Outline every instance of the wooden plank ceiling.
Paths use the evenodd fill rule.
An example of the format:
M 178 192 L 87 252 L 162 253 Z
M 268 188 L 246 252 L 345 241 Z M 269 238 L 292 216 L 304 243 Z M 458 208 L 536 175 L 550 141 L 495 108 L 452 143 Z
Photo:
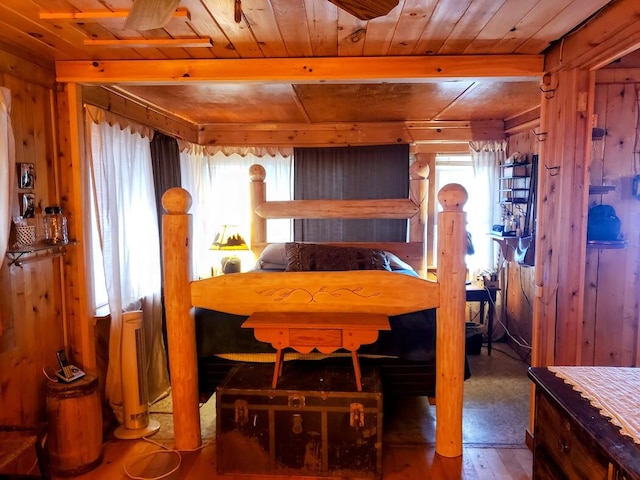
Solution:
M 278 59 L 316 57 L 341 59 L 347 67 L 352 57 L 511 55 L 516 66 L 520 57 L 542 54 L 549 45 L 577 27 L 608 4 L 610 0 L 402 0 L 386 15 L 363 21 L 326 0 L 241 0 L 241 21 L 234 20 L 234 0 L 180 0 L 180 12 L 162 28 L 144 31 L 124 29 L 126 14 L 134 0 L 3 0 L 0 5 L 0 44 L 7 50 L 53 70 L 55 62 L 75 61 L 162 60 L 267 59 L 264 70 L 278 71 Z M 476 79 L 471 71 L 463 77 L 428 81 L 376 80 L 340 82 L 238 81 L 167 82 L 139 85 L 133 77 L 129 81 L 109 82 L 107 98 L 112 99 L 114 95 L 204 131 L 227 125 L 253 125 L 276 124 L 307 125 L 427 122 L 442 126 L 449 122 L 502 122 L 535 108 L 540 103 L 539 78 L 511 76 L 503 79 L 498 69 L 493 77 L 485 72 Z M 495 136 L 495 129 L 487 127 L 487 137 Z M 166 43 L 183 41 L 184 46 Z M 62 13 L 75 18 L 59 18 Z M 210 135 L 209 142 L 220 142 Z M 265 72 L 255 72 L 261 79 Z

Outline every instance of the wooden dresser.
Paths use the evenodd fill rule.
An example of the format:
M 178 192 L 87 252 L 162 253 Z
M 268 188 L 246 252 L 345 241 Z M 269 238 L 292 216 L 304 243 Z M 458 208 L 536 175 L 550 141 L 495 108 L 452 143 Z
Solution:
M 572 479 L 640 480 L 640 445 L 634 443 L 633 439 L 619 433 L 619 429 L 614 425 L 568 384 L 546 368 L 529 368 L 529 376 L 536 385 L 535 404 L 533 479 Z M 640 413 L 640 391 L 638 403 Z

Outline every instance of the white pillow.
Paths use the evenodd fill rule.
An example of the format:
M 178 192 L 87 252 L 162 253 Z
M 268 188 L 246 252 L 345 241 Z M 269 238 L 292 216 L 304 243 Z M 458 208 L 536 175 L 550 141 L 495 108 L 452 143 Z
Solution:
M 256 264 L 256 269 L 280 269 L 284 270 L 286 266 L 285 243 L 273 243 L 268 245 L 267 245 L 258 258 Z

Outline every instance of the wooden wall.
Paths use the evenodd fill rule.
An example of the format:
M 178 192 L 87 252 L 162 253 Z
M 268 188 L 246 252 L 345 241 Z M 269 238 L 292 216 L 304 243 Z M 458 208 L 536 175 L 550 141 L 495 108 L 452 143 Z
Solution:
M 0 426 L 33 426 L 45 419 L 45 377 L 42 371 L 43 367 L 56 365 L 55 352 L 63 346 L 64 333 L 61 270 L 60 258 L 40 260 L 23 266 L 9 266 L 6 257 L 0 268 L 0 311 L 2 326 L 0 339 Z M 44 206 L 55 203 L 57 198 L 52 120 L 54 73 L 19 59 L 5 52 L 0 51 L 0 85 L 10 89 L 12 94 L 11 118 L 16 142 L 16 162 L 33 163 L 35 167 L 35 186 L 36 212 L 41 213 Z M 14 211 L 18 213 L 18 195 L 16 195 Z M 30 219 L 32 225 L 39 219 Z
M 639 330 L 640 272 L 640 199 L 632 196 L 632 183 L 634 175 L 640 174 L 640 142 L 636 129 L 638 114 L 638 93 L 640 83 L 596 83 L 595 102 L 596 126 L 605 129 L 606 134 L 602 139 L 593 140 L 591 172 L 591 185 L 614 185 L 615 190 L 606 194 L 589 195 L 589 207 L 601 203 L 613 206 L 622 223 L 621 232 L 628 244 L 626 249 L 587 249 L 584 318 L 582 337 L 582 363 L 586 365 L 640 366 L 640 334 Z
M 533 302 L 535 290 L 534 275 L 536 267 L 522 267 L 517 262 L 508 261 L 505 267 L 505 285 L 501 285 L 503 298 L 504 317 L 505 324 L 510 333 L 526 345 L 532 346 L 533 316 Z M 513 134 L 508 137 L 508 155 L 518 152 L 527 154 L 529 160 L 533 154 L 539 154 L 539 137 L 534 134 L 535 129 L 529 128 Z M 506 339 L 525 362 L 530 358 L 530 350 L 520 346 L 510 338 Z

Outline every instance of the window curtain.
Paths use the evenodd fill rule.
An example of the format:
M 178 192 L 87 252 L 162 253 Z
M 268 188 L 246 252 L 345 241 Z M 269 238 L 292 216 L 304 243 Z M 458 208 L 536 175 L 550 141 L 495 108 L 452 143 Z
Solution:
M 156 131 L 153 136 L 150 145 L 156 205 L 156 211 L 159 228 L 159 238 L 161 247 L 160 254 L 161 278 L 164 279 L 164 267 L 162 253 L 162 240 L 163 236 L 162 227 L 162 216 L 165 212 L 162 206 L 162 196 L 168 189 L 181 186 L 181 179 L 179 149 L 177 140 L 173 138 Z M 164 284 L 161 279 L 161 300 L 162 304 L 161 315 L 162 331 L 163 339 L 167 337 L 165 303 L 164 300 Z
M 499 139 L 499 141 L 474 141 L 469 143 L 475 178 L 474 187 L 469 193 L 468 216 L 469 229 L 478 232 L 491 232 L 492 225 L 500 218 L 501 212 L 498 200 L 498 166 L 506 160 L 507 142 Z M 475 257 L 492 259 L 495 265 L 470 265 L 470 271 L 475 274 L 475 270 L 496 267 L 496 243 L 487 235 L 477 235 L 473 237 L 473 242 L 476 253 Z M 473 205 L 482 205 L 482 208 L 473 209 Z M 469 263 L 473 262 L 474 258 L 470 256 Z
M 169 384 L 161 322 L 161 284 L 159 235 L 150 152 L 149 138 L 133 131 L 130 126 L 110 125 L 96 108 L 86 107 L 91 157 L 90 179 L 100 242 L 111 318 L 109 345 L 109 360 L 106 383 L 106 395 L 118 420 L 122 422 L 121 340 L 123 310 L 143 310 L 143 325 L 145 337 L 146 369 L 149 398 L 151 403 L 167 394 L 169 390 Z
M 295 168 L 294 173 L 294 199 L 372 199 L 408 198 L 409 186 L 409 146 L 404 144 L 357 147 L 301 148 L 294 149 Z M 407 237 L 407 221 L 394 219 L 310 219 L 312 220 L 294 220 L 294 237 L 296 241 L 374 241 L 405 242 Z
M 258 163 L 266 169 L 267 200 L 288 200 L 292 199 L 291 186 L 291 156 L 279 151 L 258 157 L 250 153 L 233 153 L 228 150 L 209 154 L 204 147 L 191 144 L 180 154 L 182 185 L 192 196 L 192 206 L 190 212 L 193 216 L 193 258 L 192 271 L 195 278 L 205 278 L 211 276 L 211 268 L 221 261 L 216 256 L 219 252 L 209 250 L 216 234 L 223 224 L 236 225 L 246 241 L 250 242 L 250 225 L 249 166 Z M 267 241 L 272 242 L 285 242 L 291 240 L 291 223 L 288 219 L 267 221 Z M 252 267 L 255 259 L 249 253 L 247 259 L 241 255 L 243 270 Z
M 0 259 L 4 260 L 8 245 L 11 228 L 12 216 L 12 206 L 15 193 L 15 143 L 10 116 L 11 104 L 11 93 L 9 89 L 0 86 Z M 0 309 L 0 336 L 3 332 L 3 325 L 2 312 Z
M 158 219 L 160 240 L 162 237 L 162 231 L 161 227 L 162 217 L 164 210 L 162 206 L 162 195 L 169 189 L 181 185 L 180 158 L 178 144 L 177 140 L 159 132 L 155 132 L 150 144 L 156 206 Z

